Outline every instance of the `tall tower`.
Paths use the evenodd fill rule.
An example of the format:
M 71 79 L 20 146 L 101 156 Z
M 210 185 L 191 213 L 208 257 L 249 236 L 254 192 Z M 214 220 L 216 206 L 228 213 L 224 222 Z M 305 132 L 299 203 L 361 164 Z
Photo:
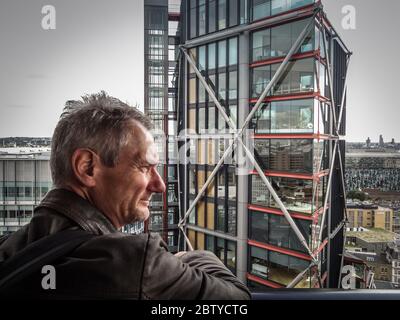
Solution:
M 367 148 L 370 148 L 371 142 L 370 138 L 368 137 L 366 141 L 366 144 Z
M 279 1 L 275 0 L 254 1 L 240 0 L 188 0 L 181 4 L 181 48 L 179 82 L 180 99 L 177 111 L 181 118 L 179 130 L 187 129 L 189 134 L 183 135 L 186 159 L 180 159 L 180 179 L 184 196 L 182 201 L 183 215 L 180 225 L 184 227 L 188 247 L 211 250 L 235 273 L 252 288 L 265 287 L 338 287 L 343 254 L 345 216 L 344 163 L 344 143 L 339 136 L 345 135 L 346 93 L 346 76 L 350 53 L 325 15 L 320 1 L 304 0 Z M 253 134 L 245 135 L 247 129 L 253 130 Z M 248 166 L 242 166 L 244 157 Z
M 177 251 L 178 241 L 179 199 L 176 131 L 177 125 L 176 96 L 177 48 L 178 42 L 177 26 L 179 18 L 179 1 L 170 1 L 173 5 L 169 5 L 169 0 L 144 0 L 144 7 L 144 42 L 144 59 L 145 77 L 144 81 L 145 97 L 144 112 L 151 118 L 154 128 L 154 134 L 160 157 L 159 173 L 164 179 L 166 190 L 163 194 L 154 194 L 151 200 L 150 207 L 151 214 L 147 227 L 150 231 L 159 233 L 167 244 L 172 252 Z
M 379 137 L 379 147 L 384 147 L 384 142 L 383 137 L 381 134 Z

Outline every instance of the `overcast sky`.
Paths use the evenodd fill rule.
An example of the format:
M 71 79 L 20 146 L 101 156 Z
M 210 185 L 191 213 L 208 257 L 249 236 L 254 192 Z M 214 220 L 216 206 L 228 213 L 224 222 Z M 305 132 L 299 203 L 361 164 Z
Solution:
M 81 94 L 96 92 L 103 89 L 122 100 L 143 106 L 143 0 L 0 0 L 0 92 L 2 98 L 0 102 L 0 137 L 11 136 L 51 136 L 65 101 L 78 98 Z M 383 134 L 386 141 L 393 138 L 400 142 L 400 106 L 396 96 L 400 63 L 396 58 L 400 48 L 398 31 L 400 27 L 398 16 L 400 12 L 400 0 L 325 0 L 324 3 L 328 16 L 348 46 L 354 53 L 351 61 L 348 96 L 347 141 L 364 141 L 369 135 L 373 141 L 377 141 L 379 134 Z M 44 16 L 41 12 L 43 5 L 54 5 L 56 12 L 56 30 L 43 30 L 41 23 Z M 341 21 L 344 16 L 341 11 L 344 5 L 353 5 L 356 9 L 356 30 L 343 30 Z

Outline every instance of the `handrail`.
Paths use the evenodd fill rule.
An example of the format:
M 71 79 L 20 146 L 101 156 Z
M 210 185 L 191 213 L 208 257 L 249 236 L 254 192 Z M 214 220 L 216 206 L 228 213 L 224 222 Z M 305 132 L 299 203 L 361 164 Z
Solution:
M 265 291 L 253 292 L 252 295 L 252 300 L 400 300 L 400 290 L 392 289 L 394 290 L 375 290 L 361 289 L 351 290 L 329 289 L 291 289 L 283 288 L 281 289 L 266 289 Z

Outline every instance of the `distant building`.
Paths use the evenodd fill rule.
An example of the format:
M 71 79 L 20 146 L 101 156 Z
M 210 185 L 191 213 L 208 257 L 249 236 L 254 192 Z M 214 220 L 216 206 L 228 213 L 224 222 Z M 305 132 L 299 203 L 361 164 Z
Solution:
M 393 242 L 389 243 L 387 249 L 386 253 L 386 257 L 389 263 L 391 263 L 392 269 L 392 276 L 391 281 L 394 286 L 399 287 L 400 287 L 400 239 L 398 236 Z
M 348 227 L 351 228 L 358 228 L 358 227 L 383 229 L 392 232 L 393 230 L 393 210 L 389 208 L 380 207 L 376 205 L 356 204 L 348 204 L 347 207 Z
M 22 226 L 29 222 L 32 216 L 34 208 L 48 192 L 52 185 L 49 165 L 50 153 L 50 149 L 46 148 L 4 148 L 0 150 L 0 235 L 7 234 L 16 231 Z
M 400 235 L 400 210 L 398 207 L 397 210 L 394 211 L 393 222 L 393 232 Z
M 364 261 L 364 260 L 359 258 L 347 251 L 345 251 L 344 260 L 344 266 L 353 266 L 355 270 L 356 276 L 356 289 L 373 289 L 375 284 L 374 281 L 374 274 L 371 269 Z
M 362 252 L 374 252 L 378 254 L 382 254 L 386 252 L 386 250 L 388 243 L 393 242 L 395 238 L 395 233 L 391 232 L 381 229 L 368 229 L 360 227 L 355 231 L 349 228 L 347 229 L 346 234 L 346 249 L 351 251 Z
M 382 191 L 400 191 L 400 153 L 396 152 L 369 152 L 365 151 L 355 152 L 353 151 L 346 153 L 345 161 L 346 165 L 345 177 L 347 190 L 372 189 L 376 189 Z
M 374 280 L 389 281 L 391 280 L 392 271 L 392 267 L 390 263 L 388 263 L 384 254 L 380 254 L 373 252 L 364 252 L 346 251 L 356 257 L 362 260 L 374 274 Z
M 384 147 L 384 142 L 383 137 L 381 134 L 379 137 L 379 147 Z
M 50 148 L 25 148 L 0 148 L 0 235 L 8 234 L 16 231 L 30 221 L 33 215 L 34 208 L 38 205 L 53 185 L 50 171 Z M 128 233 L 139 233 L 143 231 L 143 223 L 134 223 L 123 227 L 122 231 Z
M 371 141 L 369 137 L 368 137 L 366 141 L 366 144 L 367 148 L 370 148 L 371 144 Z

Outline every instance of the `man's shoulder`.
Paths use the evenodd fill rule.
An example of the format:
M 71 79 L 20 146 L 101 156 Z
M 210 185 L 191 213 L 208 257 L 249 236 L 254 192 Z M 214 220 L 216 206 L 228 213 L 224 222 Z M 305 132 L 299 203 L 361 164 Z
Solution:
M 150 252 L 156 249 L 167 250 L 167 246 L 160 236 L 156 234 L 147 233 L 137 234 L 130 234 L 119 232 L 95 236 L 80 246 L 77 251 L 83 253 L 87 251 L 92 251 L 94 248 L 99 254 L 102 252 L 108 255 L 117 255 L 121 257 L 134 256 L 137 258 L 140 254 L 145 255 L 150 251 Z

